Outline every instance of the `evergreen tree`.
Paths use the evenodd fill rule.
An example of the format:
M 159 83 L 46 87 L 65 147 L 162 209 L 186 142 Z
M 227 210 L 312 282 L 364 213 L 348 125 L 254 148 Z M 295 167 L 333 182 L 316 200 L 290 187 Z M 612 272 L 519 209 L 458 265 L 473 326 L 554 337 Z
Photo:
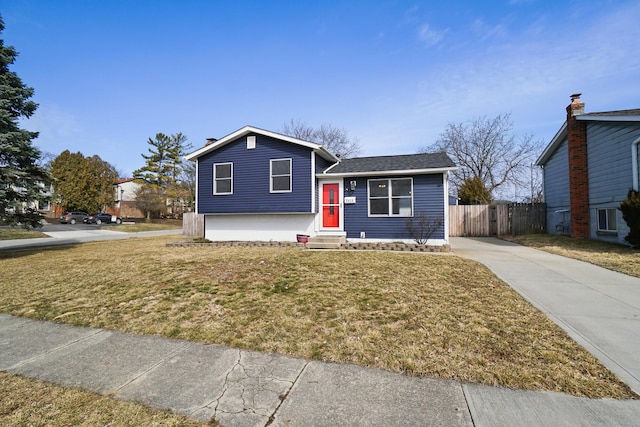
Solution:
M 149 155 L 141 154 L 146 163 L 145 166 L 134 171 L 134 178 L 143 180 L 148 184 L 161 188 L 166 200 L 171 201 L 171 205 L 172 214 L 176 215 L 176 210 L 175 203 L 184 192 L 183 187 L 180 183 L 183 167 L 183 159 L 188 150 L 192 148 L 187 142 L 187 137 L 181 133 L 174 134 L 169 136 L 162 133 L 157 133 L 155 139 L 149 138 L 147 143 L 151 146 L 148 149 Z M 156 188 L 154 194 L 158 193 Z
M 40 226 L 41 216 L 37 209 L 37 203 L 47 201 L 47 188 L 50 178 L 46 170 L 38 165 L 41 153 L 31 142 L 39 134 L 19 128 L 19 119 L 32 117 L 38 105 L 30 100 L 34 92 L 33 88 L 26 87 L 18 76 L 9 70 L 9 66 L 14 63 L 18 53 L 12 46 L 4 46 L 4 41 L 0 38 L 0 219 L 9 225 L 20 224 L 26 228 Z M 0 16 L 0 35 L 4 30 L 4 23 Z
M 141 179 L 150 184 L 165 188 L 171 183 L 173 168 L 172 162 L 176 155 L 176 148 L 174 142 L 171 137 L 162 133 L 157 133 L 155 139 L 149 138 L 147 143 L 151 146 L 148 149 L 149 154 L 141 156 L 145 159 L 146 165 L 134 171 L 134 178 Z
M 105 206 L 111 206 L 114 202 L 113 184 L 117 179 L 118 175 L 114 167 L 96 155 L 85 158 L 81 152 L 73 153 L 65 150 L 51 162 L 51 174 L 54 178 L 54 195 L 56 203 L 68 210 L 82 210 L 91 213 L 102 210 Z
M 465 205 L 469 205 L 490 204 L 492 201 L 491 193 L 485 186 L 481 178 L 477 176 L 465 179 L 460 186 L 458 190 L 458 196 L 460 204 Z
M 640 192 L 630 189 L 625 200 L 623 200 L 620 207 L 624 221 L 626 222 L 629 228 L 629 232 L 625 239 L 629 244 L 635 247 L 640 247 Z

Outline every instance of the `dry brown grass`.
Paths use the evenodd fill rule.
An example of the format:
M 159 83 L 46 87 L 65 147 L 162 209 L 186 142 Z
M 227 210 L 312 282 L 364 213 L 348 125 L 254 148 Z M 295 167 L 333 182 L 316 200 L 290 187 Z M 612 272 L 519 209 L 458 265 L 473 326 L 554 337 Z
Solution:
M 176 229 L 180 229 L 182 225 L 178 226 L 174 224 L 168 223 L 148 223 L 142 222 L 140 223 L 130 224 L 112 225 L 108 225 L 103 227 L 103 229 L 124 232 L 131 233 L 149 231 L 163 230 Z
M 559 391 L 580 396 L 624 398 L 636 397 L 631 390 L 561 330 L 482 265 L 455 256 L 385 252 L 307 251 L 294 248 L 166 247 L 169 237 L 83 244 L 65 250 L 24 252 L 0 257 L 0 311 L 30 317 L 145 334 L 152 334 L 335 362 L 353 363 L 421 376 L 433 376 L 507 387 Z
M 7 426 L 171 426 L 205 426 L 209 424 L 192 420 L 173 414 L 148 408 L 132 402 L 124 402 L 71 388 L 65 388 L 46 383 L 14 376 L 0 372 L 0 425 Z
M 640 250 L 622 245 L 592 240 L 578 240 L 565 236 L 541 234 L 533 234 L 521 236 L 506 237 L 507 240 L 555 254 L 587 262 L 608 269 L 636 277 L 640 277 Z
M 41 232 L 34 230 L 27 230 L 22 228 L 12 227 L 8 228 L 2 227 L 0 230 L 0 240 L 26 239 L 48 237 L 48 236 Z

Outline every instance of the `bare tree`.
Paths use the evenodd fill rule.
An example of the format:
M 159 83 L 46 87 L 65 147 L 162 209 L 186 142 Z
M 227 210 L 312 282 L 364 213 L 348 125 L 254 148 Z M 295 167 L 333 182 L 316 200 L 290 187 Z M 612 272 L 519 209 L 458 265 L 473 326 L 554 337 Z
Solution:
M 529 185 L 531 163 L 540 151 L 542 144 L 531 136 L 517 137 L 512 133 L 513 124 L 509 114 L 502 114 L 493 118 L 481 117 L 466 123 L 449 123 L 439 139 L 428 151 L 444 151 L 454 160 L 458 167 L 452 176 L 452 182 L 458 188 L 466 181 L 479 177 L 489 193 L 493 194 L 505 184 L 517 187 L 523 187 Z
M 285 134 L 299 139 L 316 143 L 322 146 L 340 158 L 348 158 L 357 156 L 362 148 L 357 138 L 351 137 L 346 129 L 336 127 L 330 124 L 323 124 L 319 127 L 315 128 L 298 119 L 293 119 L 284 123 L 281 132 Z

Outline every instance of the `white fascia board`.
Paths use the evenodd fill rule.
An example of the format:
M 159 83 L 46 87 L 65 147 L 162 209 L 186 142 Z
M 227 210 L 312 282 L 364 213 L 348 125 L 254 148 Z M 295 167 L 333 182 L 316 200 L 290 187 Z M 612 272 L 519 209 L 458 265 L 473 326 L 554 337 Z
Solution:
M 400 170 L 378 171 L 350 172 L 352 173 L 333 173 L 326 171 L 318 176 L 329 177 L 346 177 L 369 176 L 381 176 L 404 175 L 413 175 L 432 174 L 448 172 L 457 170 L 457 167 L 449 167 L 445 168 L 422 169 L 406 170 Z
M 576 116 L 576 120 L 583 121 L 608 121 L 631 122 L 640 122 L 640 116 L 636 115 L 617 116 L 613 115 L 609 116 L 605 115 L 580 115 Z
M 309 148 L 315 151 L 324 158 L 331 161 L 338 161 L 338 158 L 323 147 L 315 143 L 298 139 L 285 135 L 251 126 L 246 126 L 213 143 L 205 146 L 196 151 L 185 156 L 186 160 L 193 160 L 207 153 L 217 149 L 245 135 L 252 133 L 260 134 L 272 138 L 282 140 Z
M 541 154 L 536 161 L 535 165 L 539 166 L 543 166 L 550 156 L 554 153 L 556 149 L 564 139 L 567 135 L 567 122 L 565 121 L 561 127 Z

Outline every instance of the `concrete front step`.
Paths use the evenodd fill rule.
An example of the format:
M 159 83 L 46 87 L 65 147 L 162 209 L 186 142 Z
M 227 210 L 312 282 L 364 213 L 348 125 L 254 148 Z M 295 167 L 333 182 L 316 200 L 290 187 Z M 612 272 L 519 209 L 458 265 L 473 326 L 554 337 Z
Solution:
M 314 249 L 340 249 L 346 242 L 345 236 L 314 236 L 310 237 L 306 245 L 307 248 Z

